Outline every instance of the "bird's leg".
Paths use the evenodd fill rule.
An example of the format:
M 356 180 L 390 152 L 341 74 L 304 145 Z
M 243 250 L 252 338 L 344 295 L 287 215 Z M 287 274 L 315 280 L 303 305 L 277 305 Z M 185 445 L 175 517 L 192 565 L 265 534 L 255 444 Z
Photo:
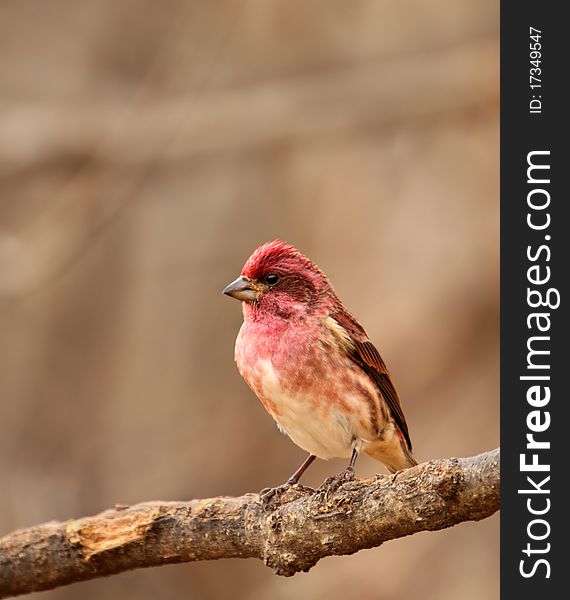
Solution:
M 261 491 L 260 494 L 261 501 L 264 507 L 267 507 L 272 500 L 281 495 L 292 486 L 298 483 L 299 480 L 305 471 L 312 463 L 317 456 L 310 454 L 306 460 L 302 464 L 284 484 L 274 488 L 266 488 Z
M 289 485 L 293 485 L 297 484 L 299 480 L 308 467 L 312 464 L 316 457 L 315 455 L 310 454 L 306 460 L 302 464 L 295 472 L 286 482 Z
M 343 471 L 332 477 L 327 478 L 321 487 L 321 488 L 326 490 L 327 494 L 333 493 L 341 486 L 345 483 L 354 480 L 354 469 L 358 454 L 358 450 L 354 447 L 349 465 Z

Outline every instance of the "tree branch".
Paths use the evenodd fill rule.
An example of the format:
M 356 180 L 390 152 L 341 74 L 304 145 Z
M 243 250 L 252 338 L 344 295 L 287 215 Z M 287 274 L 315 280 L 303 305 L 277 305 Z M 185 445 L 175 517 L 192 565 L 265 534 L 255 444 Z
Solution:
M 380 546 L 383 542 L 427 530 L 439 530 L 466 521 L 476 521 L 490 516 L 499 509 L 500 496 L 499 448 L 472 458 L 434 460 L 393 475 L 377 476 L 374 480 L 356 481 L 345 484 L 332 495 L 323 487 L 316 491 L 300 486 L 288 490 L 279 501 L 264 509 L 257 493 L 235 498 L 223 497 L 185 502 L 146 502 L 130 507 L 117 507 L 96 515 L 62 523 L 52 522 L 14 532 L 0 539 L 0 598 L 52 588 L 71 583 L 118 573 L 131 569 L 183 562 L 224 558 L 259 558 L 278 574 L 288 576 L 309 569 L 325 556 L 352 554 L 362 549 Z

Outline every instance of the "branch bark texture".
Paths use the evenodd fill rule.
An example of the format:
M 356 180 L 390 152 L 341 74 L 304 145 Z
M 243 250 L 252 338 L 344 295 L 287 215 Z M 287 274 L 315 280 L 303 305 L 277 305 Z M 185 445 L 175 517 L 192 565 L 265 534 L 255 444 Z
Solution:
M 434 460 L 393 475 L 380 475 L 373 480 L 350 481 L 332 494 L 325 487 L 315 490 L 296 485 L 268 507 L 263 507 L 258 494 L 247 494 L 238 498 L 222 497 L 184 502 L 147 502 L 128 507 L 117 507 L 96 515 L 64 522 L 51 522 L 14 532 L 0 539 L 0 598 L 58 587 L 67 584 L 122 572 L 130 569 L 193 561 L 226 558 L 258 558 L 280 575 L 290 576 L 300 571 L 307 571 L 325 556 L 352 554 L 362 549 L 376 547 L 389 540 L 428 530 L 443 529 L 465 521 L 476 521 L 491 516 L 500 508 L 500 453 L 497 449 L 471 458 Z

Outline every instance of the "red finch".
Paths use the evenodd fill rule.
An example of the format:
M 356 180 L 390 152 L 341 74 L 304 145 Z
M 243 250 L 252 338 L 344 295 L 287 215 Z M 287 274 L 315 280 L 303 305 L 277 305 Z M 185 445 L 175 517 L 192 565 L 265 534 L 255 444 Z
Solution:
M 344 307 L 325 274 L 310 260 L 292 246 L 280 241 L 271 241 L 257 248 L 246 262 L 240 276 L 223 290 L 225 294 L 242 301 L 244 320 L 236 340 L 235 359 L 240 373 L 278 425 L 298 446 L 309 452 L 309 457 L 284 485 L 294 485 L 314 459 L 350 458 L 349 467 L 334 478 L 338 483 L 354 477 L 354 466 L 359 453 L 364 452 L 383 463 L 391 473 L 418 464 L 411 452 L 411 441 L 398 396 L 384 362 L 361 325 Z

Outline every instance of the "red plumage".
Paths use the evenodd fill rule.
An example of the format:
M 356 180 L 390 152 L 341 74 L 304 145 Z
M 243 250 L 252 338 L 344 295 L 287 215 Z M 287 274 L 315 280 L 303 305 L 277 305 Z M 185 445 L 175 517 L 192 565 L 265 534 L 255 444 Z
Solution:
M 227 294 L 243 301 L 244 321 L 236 341 L 235 356 L 239 371 L 281 429 L 298 445 L 311 453 L 308 460 L 288 482 L 295 483 L 313 458 L 352 457 L 349 467 L 342 475 L 351 477 L 357 454 L 362 451 L 381 461 L 391 472 L 417 464 L 411 452 L 411 441 L 398 396 L 385 364 L 361 325 L 344 307 L 325 274 L 309 259 L 292 246 L 277 240 L 265 244 L 256 249 L 244 265 L 241 276 L 223 291 Z
M 257 248 L 247 260 L 242 270 L 242 274 L 252 279 L 256 279 L 262 276 L 270 269 L 274 267 L 279 267 L 282 269 L 288 267 L 294 270 L 301 268 L 315 269 L 316 266 L 291 245 L 279 240 L 274 240 L 263 245 Z

